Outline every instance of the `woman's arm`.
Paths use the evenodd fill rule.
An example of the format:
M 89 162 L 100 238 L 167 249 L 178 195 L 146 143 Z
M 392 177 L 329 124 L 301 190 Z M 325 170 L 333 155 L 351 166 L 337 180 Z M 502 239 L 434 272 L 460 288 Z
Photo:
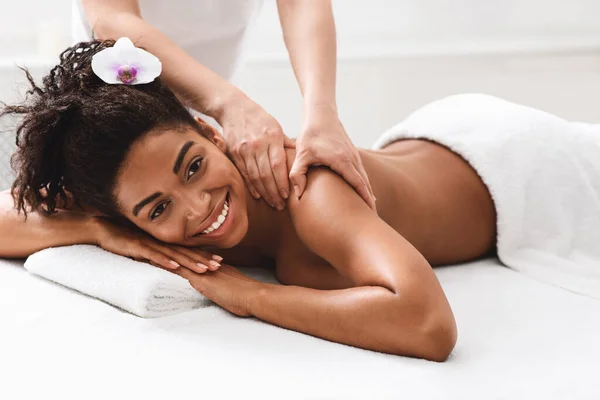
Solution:
M 300 200 L 292 199 L 289 206 L 294 225 L 302 241 L 314 252 L 326 260 L 355 284 L 355 288 L 326 291 L 293 286 L 261 285 L 258 294 L 250 298 L 248 308 L 250 314 L 277 325 L 334 341 L 383 352 L 419 357 L 439 361 L 445 360 L 455 345 L 457 335 L 455 322 L 451 309 L 433 270 L 421 254 L 407 241 L 376 215 L 340 177 L 327 169 L 310 169 L 306 193 Z
M 304 124 L 296 142 L 297 155 L 290 176 L 297 198 L 301 196 L 306 186 L 306 173 L 310 165 L 327 165 L 341 175 L 360 195 L 371 208 L 375 209 L 375 199 L 367 175 L 357 151 L 353 145 L 338 117 L 336 94 L 336 29 L 330 0 L 278 0 L 278 9 L 286 46 L 304 101 Z
M 18 214 L 9 191 L 0 192 L 0 231 L 4 236 L 0 242 L 0 258 L 25 258 L 32 254 L 45 248 L 62 246 L 74 244 L 96 244 L 95 231 L 93 225 L 93 215 L 75 211 L 60 210 L 55 214 L 47 217 L 35 212 L 28 212 L 26 221 L 23 214 Z
M 253 316 L 276 325 L 333 341 L 382 352 L 442 361 L 448 357 L 456 342 L 456 327 L 452 311 L 432 269 L 415 248 L 376 215 L 340 177 L 326 169 L 310 170 L 307 192 L 300 200 L 293 199 L 289 207 L 296 230 L 303 242 L 314 252 L 329 262 L 356 287 L 334 290 L 319 290 L 305 287 L 276 285 L 259 282 L 244 276 L 234 268 L 224 265 L 220 270 L 208 275 L 181 269 L 174 272 L 186 278 L 196 290 L 226 309 L 239 316 Z

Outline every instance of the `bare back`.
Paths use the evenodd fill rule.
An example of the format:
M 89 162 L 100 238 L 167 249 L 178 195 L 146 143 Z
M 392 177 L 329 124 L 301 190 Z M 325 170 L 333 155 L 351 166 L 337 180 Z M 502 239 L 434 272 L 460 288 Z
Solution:
M 359 150 L 377 200 L 377 215 L 413 245 L 427 260 L 431 265 L 450 264 L 472 260 L 488 255 L 494 250 L 496 234 L 496 219 L 494 205 L 487 189 L 475 171 L 459 156 L 439 145 L 422 140 L 404 140 L 393 143 L 381 151 Z M 318 257 L 305 247 L 290 224 L 284 232 L 278 254 L 275 258 L 277 276 L 282 283 L 325 289 L 350 287 L 351 283 L 324 260 Z M 349 227 L 349 229 L 360 229 L 360 227 Z M 293 154 L 288 154 L 289 158 L 293 159 Z

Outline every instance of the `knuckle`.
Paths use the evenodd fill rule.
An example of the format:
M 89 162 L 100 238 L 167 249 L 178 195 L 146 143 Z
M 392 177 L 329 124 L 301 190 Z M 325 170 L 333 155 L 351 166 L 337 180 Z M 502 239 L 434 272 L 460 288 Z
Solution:
M 249 147 L 249 143 L 248 140 L 244 139 L 245 140 L 241 140 L 236 146 L 234 146 L 232 151 L 234 154 L 239 156 L 245 153 Z
M 271 161 L 271 167 L 274 169 L 284 166 L 286 161 L 284 157 L 280 156 L 275 156 Z
M 265 133 L 266 137 L 270 138 L 271 139 L 279 139 L 282 134 L 282 130 L 279 128 L 269 128 Z
M 258 139 L 253 140 L 250 145 L 250 149 L 255 152 L 261 148 L 263 144 L 261 139 L 260 138 L 256 138 Z

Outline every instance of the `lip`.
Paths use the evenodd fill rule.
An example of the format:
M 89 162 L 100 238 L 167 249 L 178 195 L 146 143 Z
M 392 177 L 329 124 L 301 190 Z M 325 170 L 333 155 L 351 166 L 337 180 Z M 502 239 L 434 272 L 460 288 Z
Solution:
M 232 215 L 231 198 L 231 197 L 228 191 L 223 198 L 214 208 L 210 216 L 206 218 L 202 225 L 192 237 L 199 237 L 201 236 L 206 238 L 213 237 L 222 236 L 222 232 L 225 232 L 225 224 L 229 225 L 228 222 Z M 223 209 L 224 205 L 226 201 L 229 201 L 229 207 L 228 214 L 226 219 L 217 230 L 206 234 L 201 233 L 211 226 Z

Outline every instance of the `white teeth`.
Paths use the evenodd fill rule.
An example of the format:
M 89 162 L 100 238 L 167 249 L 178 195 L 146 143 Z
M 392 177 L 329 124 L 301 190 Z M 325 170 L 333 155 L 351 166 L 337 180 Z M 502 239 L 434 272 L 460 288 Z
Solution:
M 212 232 L 217 229 L 222 225 L 225 220 L 228 213 L 228 211 L 229 207 L 227 202 L 225 202 L 224 205 L 223 209 L 221 213 L 217 218 L 217 221 L 216 221 L 208 228 L 201 233 L 206 234 L 207 234 Z

